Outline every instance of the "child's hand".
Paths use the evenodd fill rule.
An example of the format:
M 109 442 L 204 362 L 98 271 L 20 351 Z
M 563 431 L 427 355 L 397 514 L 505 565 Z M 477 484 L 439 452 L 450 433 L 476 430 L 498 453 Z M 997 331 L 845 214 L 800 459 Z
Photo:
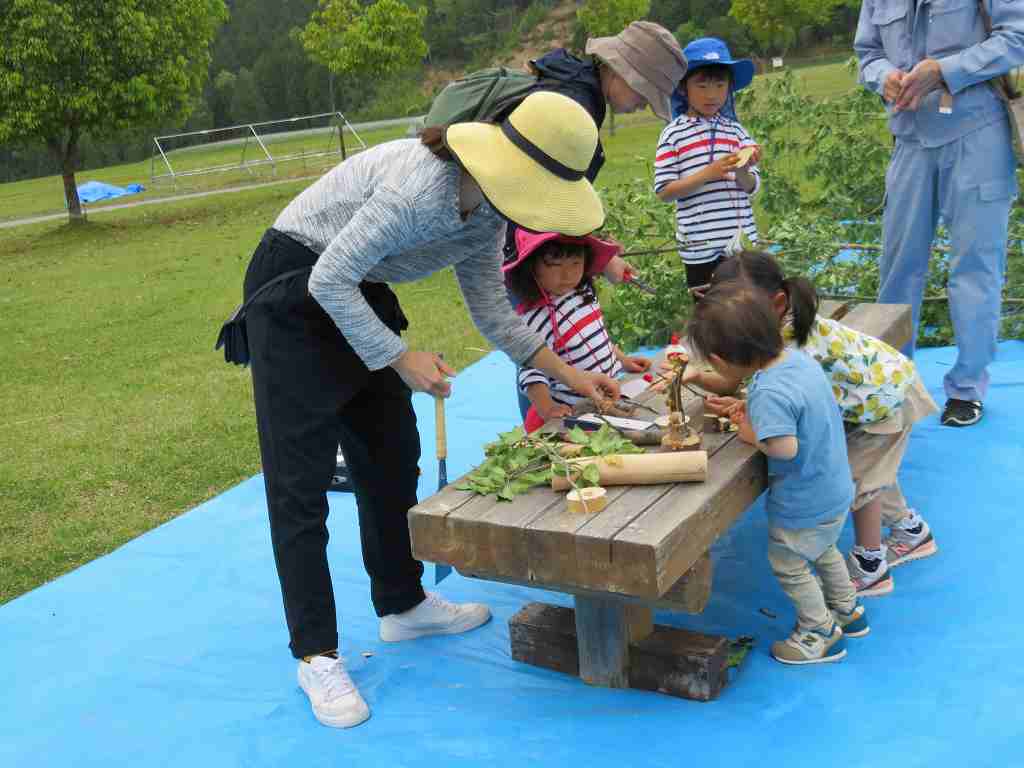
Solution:
M 626 279 L 626 275 L 630 270 L 629 264 L 619 256 L 614 256 L 608 263 L 603 272 L 604 277 L 610 282 L 614 284 L 622 283 Z
M 758 145 L 751 144 L 741 148 L 740 152 L 748 149 L 753 151 L 747 162 L 742 165 L 737 167 L 737 170 L 748 169 L 752 166 L 757 165 L 760 161 L 762 155 L 760 146 Z
M 638 373 L 645 372 L 651 368 L 651 361 L 647 358 L 639 356 L 626 356 L 621 359 L 621 363 L 624 369 L 630 373 Z
M 705 172 L 711 181 L 718 181 L 729 178 L 737 168 L 738 158 L 735 153 L 731 153 L 716 160 L 707 166 Z
M 737 398 L 729 396 L 708 395 L 705 399 L 705 406 L 708 411 L 718 416 L 730 416 L 731 411 L 735 408 L 737 404 L 743 405 L 743 402 Z
M 683 371 L 682 382 L 685 384 L 695 384 L 702 387 L 702 372 L 696 365 L 691 364 Z
M 571 416 L 573 412 L 569 406 L 552 401 L 551 403 L 543 406 L 535 406 L 538 414 L 543 421 L 546 422 L 553 419 Z
M 738 400 L 727 409 L 726 414 L 734 425 L 741 426 L 745 422 L 749 422 L 745 401 Z

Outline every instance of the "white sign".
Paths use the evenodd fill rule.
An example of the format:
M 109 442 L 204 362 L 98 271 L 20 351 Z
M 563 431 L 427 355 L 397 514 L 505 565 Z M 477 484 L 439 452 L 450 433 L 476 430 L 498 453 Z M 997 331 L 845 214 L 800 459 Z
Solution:
M 772 64 L 773 68 L 779 68 L 783 67 L 783 58 L 779 57 L 774 57 L 772 60 Z

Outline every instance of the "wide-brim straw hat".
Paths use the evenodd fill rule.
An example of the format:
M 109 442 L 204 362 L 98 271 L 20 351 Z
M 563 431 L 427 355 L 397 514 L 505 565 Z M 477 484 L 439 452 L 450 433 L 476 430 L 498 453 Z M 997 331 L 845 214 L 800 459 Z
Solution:
M 585 50 L 587 54 L 596 56 L 627 82 L 630 87 L 645 98 L 656 115 L 667 122 L 670 118 L 670 97 L 687 72 L 687 60 L 675 36 L 662 26 L 652 22 L 637 21 L 630 24 L 616 36 L 594 38 L 587 41 Z
M 537 92 L 526 97 L 501 125 L 475 122 L 453 124 L 445 130 L 445 144 L 459 163 L 474 179 L 491 205 L 513 223 L 534 231 L 548 231 L 577 236 L 586 235 L 602 226 L 605 216 L 601 201 L 585 175 L 597 146 L 598 132 L 593 120 L 583 107 L 568 97 L 551 92 Z

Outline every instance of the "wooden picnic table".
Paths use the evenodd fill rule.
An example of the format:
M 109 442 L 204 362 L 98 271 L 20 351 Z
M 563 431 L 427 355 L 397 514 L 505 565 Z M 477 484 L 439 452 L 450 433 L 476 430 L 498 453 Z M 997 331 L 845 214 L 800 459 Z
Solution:
M 707 482 L 608 487 L 608 505 L 598 513 L 569 513 L 563 494 L 541 486 L 506 503 L 457 489 L 459 479 L 410 510 L 409 521 L 414 557 L 432 562 L 449 564 L 466 576 L 573 594 L 575 610 L 531 602 L 510 621 L 513 658 L 578 675 L 588 683 L 612 687 L 636 687 L 705 700 L 715 698 L 725 683 L 727 639 L 652 624 L 652 608 L 698 613 L 704 609 L 712 588 L 711 546 L 767 487 L 766 463 L 762 454 L 730 433 L 704 433 L 702 446 L 709 454 Z M 908 305 L 863 304 L 855 306 L 823 301 L 819 315 L 842 317 L 842 323 L 900 347 L 911 337 L 911 315 Z M 688 393 L 685 410 L 699 430 L 703 423 L 703 399 Z M 649 391 L 636 399 L 664 413 L 664 397 Z

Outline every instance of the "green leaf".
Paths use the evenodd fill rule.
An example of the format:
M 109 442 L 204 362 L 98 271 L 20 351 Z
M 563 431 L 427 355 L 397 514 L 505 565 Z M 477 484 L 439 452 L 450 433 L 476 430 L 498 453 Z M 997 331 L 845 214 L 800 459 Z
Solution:
M 590 463 L 584 467 L 580 477 L 583 485 L 588 486 L 595 486 L 599 484 L 600 480 L 600 470 L 596 463 Z

